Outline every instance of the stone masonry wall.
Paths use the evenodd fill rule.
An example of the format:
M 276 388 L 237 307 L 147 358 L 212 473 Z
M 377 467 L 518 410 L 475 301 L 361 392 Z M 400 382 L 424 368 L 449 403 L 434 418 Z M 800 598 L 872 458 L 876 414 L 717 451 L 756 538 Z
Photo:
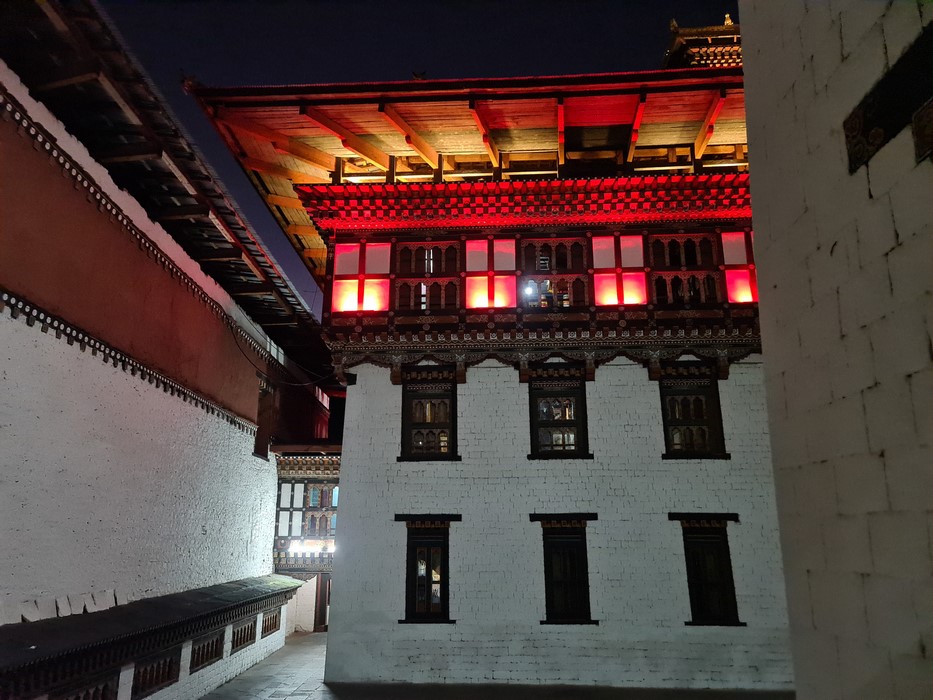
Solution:
M 528 390 L 514 369 L 490 362 L 468 369 L 466 383 L 457 387 L 459 461 L 399 462 L 401 387 L 391 385 L 388 370 L 367 366 L 356 367 L 358 383 L 348 388 L 345 440 L 341 472 L 341 506 L 325 678 L 329 681 L 585 684 L 655 687 L 724 687 L 786 690 L 791 686 L 785 612 L 760 366 L 756 361 L 734 366 L 730 380 L 721 383 L 724 430 L 731 460 L 662 460 L 663 440 L 659 390 L 643 368 L 621 360 L 597 369 L 596 380 L 586 384 L 591 460 L 529 460 Z M 740 619 L 747 627 L 691 627 L 681 528 L 666 516 L 671 511 L 737 512 L 741 522 L 728 524 Z M 599 520 L 587 524 L 591 615 L 600 625 L 540 625 L 545 616 L 541 525 L 529 521 L 529 513 L 596 511 Z M 450 529 L 450 614 L 457 624 L 397 624 L 404 615 L 406 528 L 393 520 L 396 513 L 461 513 Z
M 0 572 L 0 623 L 18 621 L 23 609 L 33 617 L 49 617 L 83 604 L 88 592 L 105 607 L 121 600 L 165 594 L 270 572 L 277 476 L 274 464 L 253 456 L 253 434 L 177 395 L 168 394 L 139 375 L 134 376 L 71 344 L 6 312 L 0 313 L 0 561 L 7 562 Z
M 916 162 L 909 126 L 852 175 L 848 174 L 843 121 L 933 19 L 933 6 L 930 2 L 846 0 L 823 2 L 744 0 L 741 6 L 756 242 L 767 389 L 798 698 L 809 698 L 933 698 L 933 362 L 933 343 L 933 162 Z

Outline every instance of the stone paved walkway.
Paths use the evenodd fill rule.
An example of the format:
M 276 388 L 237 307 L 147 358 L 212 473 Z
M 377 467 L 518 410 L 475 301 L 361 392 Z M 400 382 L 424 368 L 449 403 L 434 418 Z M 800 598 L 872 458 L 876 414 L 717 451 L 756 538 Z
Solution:
M 203 700 L 747 700 L 793 700 L 795 694 L 782 692 L 676 691 L 610 689 L 606 688 L 518 686 L 480 686 L 396 685 L 392 686 L 344 685 L 324 686 L 323 681 L 326 646 L 326 633 L 298 633 L 289 637 L 284 647 L 232 680 L 205 696 Z

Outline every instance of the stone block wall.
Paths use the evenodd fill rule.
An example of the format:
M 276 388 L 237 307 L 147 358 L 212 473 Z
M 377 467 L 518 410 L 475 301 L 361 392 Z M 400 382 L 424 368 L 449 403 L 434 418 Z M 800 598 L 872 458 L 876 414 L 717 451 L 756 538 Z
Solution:
M 366 365 L 355 368 L 357 384 L 348 388 L 345 440 L 341 471 L 341 498 L 326 672 L 327 681 L 573 684 L 652 687 L 783 689 L 790 688 L 789 655 L 760 363 L 752 361 L 733 366 L 730 379 L 720 384 L 724 429 L 731 460 L 661 460 L 664 449 L 659 391 L 643 367 L 619 360 L 597 369 L 595 381 L 586 384 L 591 460 L 529 460 L 528 386 L 520 383 L 517 371 L 491 361 L 468 369 L 466 383 L 457 386 L 458 451 L 463 461 L 399 462 L 401 387 L 391 385 L 388 370 Z M 740 620 L 746 627 L 686 627 L 690 611 L 681 529 L 668 512 L 738 512 L 740 522 L 728 524 Z M 600 625 L 540 625 L 545 616 L 542 531 L 529 513 L 594 512 L 599 516 L 586 529 L 592 616 Z M 404 616 L 406 529 L 395 514 L 454 513 L 463 515 L 450 529 L 450 616 L 457 624 L 398 624 Z
M 766 374 L 773 454 L 798 694 L 799 698 L 933 698 L 933 385 L 933 161 L 916 162 L 909 125 L 855 172 L 849 175 L 843 122 L 933 20 L 930 2 L 846 0 L 826 2 L 743 0 L 740 8 L 745 63 L 753 205 Z

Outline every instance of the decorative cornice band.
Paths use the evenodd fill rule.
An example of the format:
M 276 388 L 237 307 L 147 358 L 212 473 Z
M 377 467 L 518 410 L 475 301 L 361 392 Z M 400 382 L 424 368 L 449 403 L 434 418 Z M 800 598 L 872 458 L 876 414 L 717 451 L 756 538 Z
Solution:
M 240 417 L 210 400 L 188 389 L 169 377 L 142 364 L 124 353 L 75 326 L 0 287 L 0 315 L 7 308 L 12 319 L 22 319 L 30 328 L 38 324 L 43 333 L 54 332 L 57 339 L 63 339 L 70 345 L 78 344 L 82 353 L 90 349 L 92 356 L 100 355 L 103 362 L 139 378 L 170 394 L 211 414 L 219 417 L 238 429 L 251 435 L 255 435 L 257 428 L 255 424 Z
M 339 477 L 341 455 L 314 455 L 312 456 L 301 456 L 277 457 L 276 463 L 279 478 L 298 478 L 302 477 L 319 478 L 334 478 Z
M 285 371 L 284 366 L 265 348 L 248 333 L 212 298 L 144 233 L 102 189 L 90 175 L 57 144 L 57 140 L 29 116 L 23 106 L 5 90 L 4 86 L 0 83 L 0 119 L 17 123 L 21 133 L 25 133 L 33 140 L 35 149 L 47 153 L 51 162 L 56 163 L 61 167 L 64 175 L 73 179 L 76 185 L 84 188 L 87 192 L 88 201 L 96 202 L 98 210 L 109 215 L 121 225 L 124 230 L 136 240 L 138 247 L 181 283 L 219 318 L 245 341 L 249 346 L 264 362 L 272 364 L 281 371 Z

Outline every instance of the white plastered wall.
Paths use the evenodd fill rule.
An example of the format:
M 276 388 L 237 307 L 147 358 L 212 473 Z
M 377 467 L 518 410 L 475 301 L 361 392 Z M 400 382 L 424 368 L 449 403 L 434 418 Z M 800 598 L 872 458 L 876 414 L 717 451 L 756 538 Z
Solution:
M 335 565 L 326 672 L 327 681 L 584 684 L 653 687 L 790 688 L 785 612 L 760 363 L 735 364 L 730 379 L 719 384 L 729 461 L 661 460 L 664 449 L 658 388 L 642 367 L 619 360 L 597 370 L 596 381 L 586 383 L 591 460 L 529 460 L 528 391 L 515 370 L 490 361 L 468 370 L 466 383 L 458 386 L 458 444 L 462 462 L 399 462 L 401 387 L 391 385 L 388 370 L 366 365 L 355 368 L 357 384 L 348 388 L 346 427 L 341 477 L 340 553 Z M 689 627 L 690 612 L 680 525 L 666 517 L 672 511 L 737 512 L 741 522 L 728 525 L 740 617 L 747 627 Z M 591 608 L 599 626 L 545 625 L 541 526 L 528 520 L 530 512 L 596 512 L 599 519 L 587 526 Z M 406 513 L 460 513 L 450 530 L 450 613 L 455 625 L 397 624 L 404 615 L 406 529 L 393 516 Z
M 126 599 L 155 596 L 271 572 L 276 479 L 275 464 L 253 457 L 253 435 L 177 396 L 172 395 L 72 344 L 6 313 L 0 313 L 0 549 L 0 561 L 6 562 L 0 587 L 2 622 L 19 621 L 22 602 L 35 601 L 33 616 L 48 617 L 60 614 L 90 592 L 101 601 L 101 608 Z

